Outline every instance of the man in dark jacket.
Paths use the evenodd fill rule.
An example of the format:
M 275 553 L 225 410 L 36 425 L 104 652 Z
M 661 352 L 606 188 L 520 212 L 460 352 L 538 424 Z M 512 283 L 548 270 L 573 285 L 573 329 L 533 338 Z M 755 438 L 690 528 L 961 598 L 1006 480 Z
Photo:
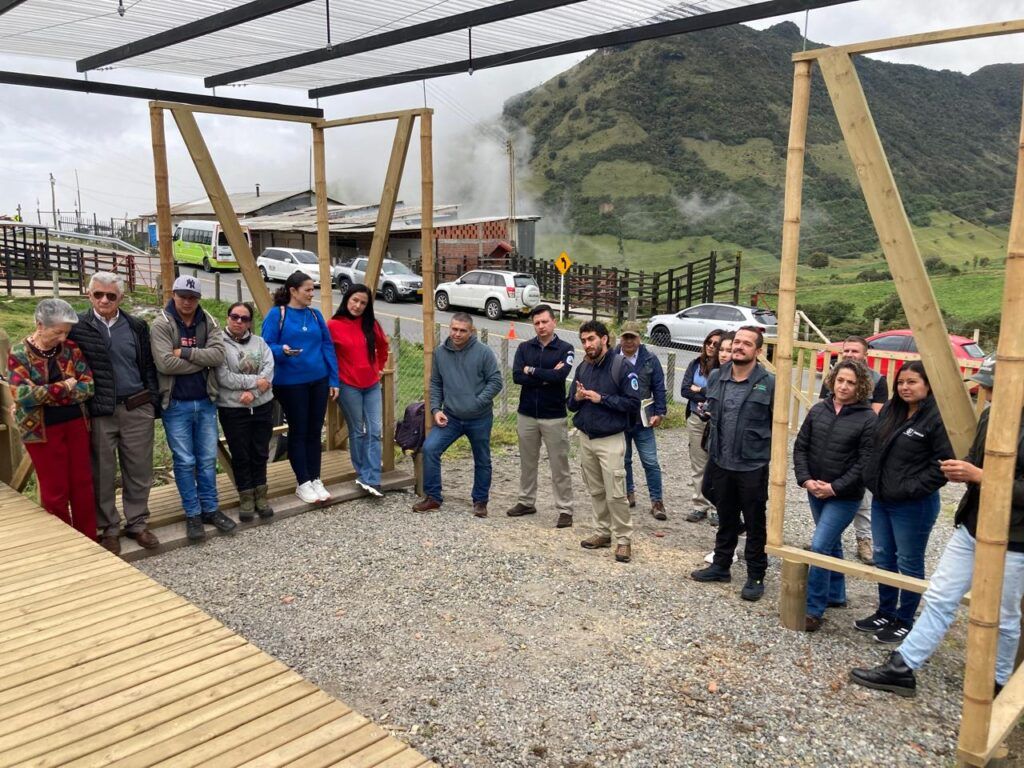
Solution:
M 893 692 L 903 696 L 916 696 L 916 679 L 913 671 L 920 669 L 938 647 L 955 618 L 958 606 L 972 585 L 978 515 L 989 414 L 987 409 L 980 417 L 974 442 L 965 460 L 943 460 L 940 467 L 949 481 L 966 483 L 967 487 L 954 518 L 955 528 L 923 597 L 925 607 L 910 631 L 884 664 L 873 668 L 853 668 L 849 675 L 853 682 L 866 687 Z M 1004 570 L 996 667 L 996 692 L 1002 689 L 1013 672 L 1020 633 L 1021 601 L 1024 594 L 1024 424 L 1019 439 L 1012 494 L 1007 549 Z M 990 391 L 993 385 L 995 361 L 990 357 L 971 379 Z
M 748 325 L 736 331 L 732 346 L 732 360 L 710 374 L 707 389 L 707 410 L 711 418 L 708 446 L 709 460 L 705 476 L 705 486 L 720 518 L 713 561 L 710 566 L 692 572 L 691 577 L 700 582 L 730 582 L 730 571 L 741 525 L 745 520 L 747 537 L 745 552 L 747 580 L 741 592 L 741 598 L 751 601 L 759 600 L 764 592 L 763 580 L 767 568 L 766 541 L 766 509 L 775 379 L 757 360 L 758 351 L 763 345 L 762 330 Z
M 581 326 L 579 332 L 586 356 L 577 369 L 567 403 L 569 410 L 575 413 L 573 423 L 580 433 L 580 458 L 584 480 L 591 494 L 598 532 L 580 543 L 585 549 L 610 548 L 614 536 L 616 543 L 615 559 L 619 562 L 630 562 L 632 522 L 626 494 L 624 459 L 625 451 L 625 434 L 639 414 L 639 382 L 628 361 L 610 351 L 608 330 L 600 321 L 588 321 Z
M 430 384 L 430 406 L 434 425 L 423 445 L 424 467 L 423 489 L 425 497 L 413 507 L 413 511 L 424 512 L 439 508 L 443 502 L 440 459 L 444 451 L 462 435 L 467 435 L 473 453 L 474 477 L 472 492 L 473 512 L 476 517 L 486 517 L 492 474 L 490 450 L 490 435 L 493 422 L 492 404 L 504 384 L 492 349 L 477 341 L 471 316 L 463 312 L 456 312 L 450 322 L 448 339 L 434 350 Z
M 642 326 L 633 320 L 623 324 L 620 334 L 620 345 L 614 350 L 630 362 L 637 376 L 639 387 L 638 394 L 644 414 L 639 414 L 633 427 L 626 432 L 626 447 L 625 462 L 628 504 L 632 508 L 636 505 L 632 461 L 634 443 L 644 470 L 651 506 L 651 513 L 655 519 L 662 521 L 667 519 L 663 501 L 662 477 L 657 452 L 655 430 L 667 413 L 667 397 L 664 374 L 660 360 L 641 342 Z
M 151 353 L 149 328 L 145 322 L 120 309 L 124 295 L 122 278 L 110 272 L 98 272 L 91 277 L 87 291 L 92 308 L 79 314 L 79 322 L 73 326 L 69 337 L 78 344 L 93 371 L 96 393 L 87 403 L 91 418 L 91 459 L 100 543 L 113 554 L 120 554 L 120 518 L 115 501 L 116 476 L 120 465 L 122 480 L 122 501 L 125 520 L 125 534 L 149 550 L 159 545 L 158 539 L 148 528 L 148 500 L 153 481 L 154 424 L 159 400 L 157 373 Z
M 540 303 L 529 313 L 536 332 L 535 338 L 520 344 L 516 351 L 513 367 L 513 381 L 521 387 L 517 418 L 517 430 L 520 454 L 520 487 L 518 502 L 506 512 L 508 516 L 516 517 L 536 513 L 537 473 L 541 443 L 545 446 L 550 467 L 555 506 L 559 513 L 556 527 L 563 528 L 572 526 L 573 504 L 572 480 L 569 465 L 569 446 L 565 399 L 565 382 L 574 364 L 574 347 L 555 335 L 556 323 L 551 307 Z

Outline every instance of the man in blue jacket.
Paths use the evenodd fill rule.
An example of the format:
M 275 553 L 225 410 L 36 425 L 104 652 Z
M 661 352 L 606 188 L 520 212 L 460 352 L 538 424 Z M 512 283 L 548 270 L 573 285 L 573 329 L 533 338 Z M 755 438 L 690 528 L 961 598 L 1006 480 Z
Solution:
M 775 379 L 757 360 L 757 354 L 763 345 L 762 330 L 754 326 L 746 326 L 736 331 L 732 347 L 732 359 L 709 375 L 707 390 L 707 410 L 711 418 L 708 446 L 709 461 L 705 475 L 705 494 L 718 510 L 720 520 L 712 565 L 691 573 L 691 578 L 700 582 L 727 582 L 731 581 L 730 570 L 741 526 L 745 521 L 747 532 L 745 558 L 747 566 L 747 581 L 741 592 L 742 599 L 757 602 L 764 594 L 763 580 L 767 568 L 766 541 L 766 511 Z
M 616 543 L 615 560 L 625 563 L 631 560 L 632 519 L 626 495 L 624 459 L 626 442 L 625 433 L 638 416 L 640 403 L 638 379 L 625 357 L 610 352 L 608 329 L 600 321 L 588 321 L 581 326 L 579 332 L 586 356 L 577 369 L 567 403 L 569 410 L 575 413 L 573 422 L 580 434 L 580 454 L 583 476 L 591 495 L 598 532 L 580 543 L 586 549 L 609 548 L 614 535 Z
M 514 358 L 513 381 L 521 387 L 517 419 L 517 429 L 520 453 L 520 486 L 518 502 L 505 513 L 513 517 L 536 514 L 537 474 L 541 442 L 546 447 L 551 474 L 555 506 L 559 513 L 556 528 L 572 527 L 573 503 L 572 480 L 569 465 L 569 443 L 566 417 L 565 384 L 574 364 L 574 347 L 555 335 L 556 321 L 551 307 L 541 303 L 531 311 L 530 316 L 536 332 L 536 337 L 519 345 Z
M 489 347 L 478 342 L 474 332 L 473 319 L 465 312 L 456 312 L 450 322 L 448 339 L 434 350 L 430 384 L 430 406 L 434 425 L 423 445 L 424 467 L 424 499 L 412 507 L 415 512 L 426 512 L 440 507 L 443 502 L 440 459 L 445 450 L 461 436 L 466 434 L 471 446 L 474 463 L 474 477 L 472 496 L 474 516 L 486 517 L 492 473 L 490 450 L 490 437 L 493 420 L 492 403 L 504 383 L 494 354 Z
M 638 393 L 642 408 L 646 400 L 652 400 L 646 407 L 647 427 L 643 422 L 643 417 L 639 415 L 634 426 L 626 432 L 626 444 L 625 463 L 628 503 L 631 508 L 636 505 L 632 460 L 634 443 L 645 473 L 653 517 L 660 521 L 668 520 L 663 501 L 662 479 L 654 430 L 667 413 L 667 397 L 664 374 L 660 360 L 641 343 L 642 326 L 633 320 L 623 324 L 620 334 L 620 344 L 615 351 L 631 363 L 638 379 L 639 387 Z

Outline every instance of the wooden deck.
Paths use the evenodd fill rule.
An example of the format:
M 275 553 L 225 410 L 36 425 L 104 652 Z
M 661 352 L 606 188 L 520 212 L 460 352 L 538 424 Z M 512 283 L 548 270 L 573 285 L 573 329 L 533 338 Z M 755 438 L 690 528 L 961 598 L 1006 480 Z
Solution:
M 180 597 L 38 508 L 33 502 L 0 483 L 0 766 L 225 766 L 333 766 L 403 768 L 434 765 L 424 757 Z
M 149 502 L 150 516 L 150 525 L 155 528 L 184 520 L 184 514 L 176 487 L 172 482 L 152 489 Z M 349 452 L 341 450 L 324 451 L 322 458 L 322 478 L 325 484 L 329 485 L 355 479 L 356 475 L 352 467 Z M 294 494 L 296 480 L 288 461 L 281 461 L 268 464 L 268 494 L 271 498 Z M 232 480 L 226 474 L 220 473 L 217 478 L 219 504 L 222 508 L 229 509 L 238 506 L 238 492 Z

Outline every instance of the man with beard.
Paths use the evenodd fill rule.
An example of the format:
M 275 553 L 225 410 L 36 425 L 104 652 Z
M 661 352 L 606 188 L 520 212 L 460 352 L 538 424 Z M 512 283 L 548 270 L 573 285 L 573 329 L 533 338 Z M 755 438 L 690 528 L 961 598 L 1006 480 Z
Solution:
M 568 399 L 567 408 L 575 413 L 573 424 L 579 430 L 581 467 L 586 485 L 591 495 L 598 532 L 580 543 L 584 549 L 610 548 L 614 536 L 616 544 L 615 561 L 626 563 L 631 559 L 632 520 L 626 492 L 625 453 L 625 433 L 638 417 L 640 404 L 638 379 L 630 363 L 621 355 L 610 353 L 608 329 L 600 321 L 588 321 L 580 327 L 579 333 L 586 357 L 578 366 Z

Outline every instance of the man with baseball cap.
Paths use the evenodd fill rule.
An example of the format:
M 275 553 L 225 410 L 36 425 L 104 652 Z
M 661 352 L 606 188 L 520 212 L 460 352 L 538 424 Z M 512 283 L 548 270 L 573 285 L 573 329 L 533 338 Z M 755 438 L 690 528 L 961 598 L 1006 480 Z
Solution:
M 219 510 L 216 480 L 216 449 L 218 436 L 216 410 L 217 380 L 213 371 L 224 362 L 224 342 L 215 319 L 199 305 L 201 285 L 195 277 L 182 275 L 174 281 L 171 300 L 151 324 L 152 353 L 158 373 L 163 422 L 168 445 L 172 454 L 175 481 L 186 517 L 186 534 L 193 542 L 205 538 L 204 523 L 210 523 L 223 532 L 231 531 L 237 524 Z
M 979 419 L 975 439 L 965 460 L 946 460 L 941 462 L 941 469 L 949 481 L 966 483 L 967 488 L 954 517 L 955 528 L 923 597 L 925 606 L 910 632 L 883 665 L 872 668 L 853 668 L 849 678 L 859 685 L 911 697 L 916 695 L 915 671 L 921 668 L 938 647 L 955 618 L 957 609 L 972 584 L 980 494 L 984 476 L 983 464 L 990 411 L 986 409 Z M 995 676 L 996 694 L 1000 691 L 1013 672 L 1020 633 L 1021 601 L 1024 590 L 1024 422 L 1018 444 L 1004 572 Z M 995 359 L 990 355 L 970 380 L 976 382 L 991 395 L 994 381 Z
M 651 507 L 651 513 L 656 520 L 663 521 L 667 519 L 663 501 L 662 475 L 657 453 L 657 447 L 654 429 L 660 424 L 667 412 L 667 395 L 663 369 L 659 360 L 641 341 L 643 326 L 636 321 L 628 321 L 621 326 L 620 342 L 615 351 L 631 363 L 638 380 L 642 414 L 638 414 L 634 425 L 626 431 L 625 465 L 628 503 L 631 508 L 636 505 L 632 459 L 634 444 L 645 473 Z

